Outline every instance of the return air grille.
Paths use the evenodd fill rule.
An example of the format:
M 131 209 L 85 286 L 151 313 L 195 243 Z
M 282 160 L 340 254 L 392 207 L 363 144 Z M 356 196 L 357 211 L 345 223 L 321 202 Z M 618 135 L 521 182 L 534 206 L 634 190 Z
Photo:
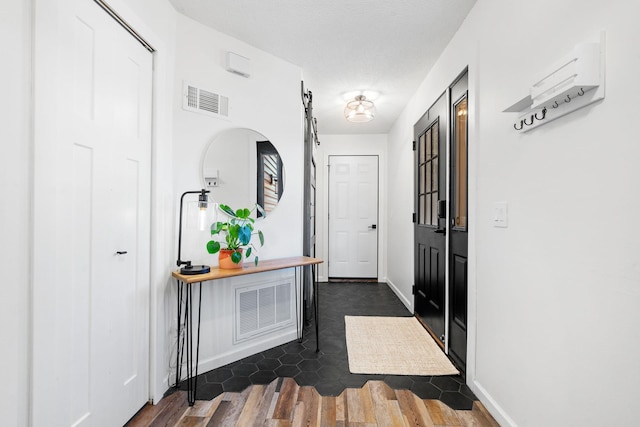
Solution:
M 229 114 L 229 98 L 208 90 L 202 89 L 196 86 L 186 82 L 184 82 L 183 103 L 183 109 L 190 111 L 197 112 L 221 118 L 227 118 Z
M 292 292 L 292 281 L 284 282 L 280 281 L 276 283 L 265 283 L 258 285 L 236 289 L 236 325 L 235 342 L 241 341 L 294 324 L 293 323 Z

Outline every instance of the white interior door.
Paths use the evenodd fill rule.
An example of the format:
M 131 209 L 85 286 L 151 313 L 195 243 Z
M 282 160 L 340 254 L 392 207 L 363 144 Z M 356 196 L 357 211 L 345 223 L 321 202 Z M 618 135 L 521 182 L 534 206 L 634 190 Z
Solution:
M 34 426 L 122 425 L 149 399 L 149 329 L 150 178 L 152 55 L 93 1 L 79 0 L 37 0 L 36 7 L 34 205 L 32 421 Z
M 378 156 L 329 156 L 329 278 L 377 278 L 378 232 Z

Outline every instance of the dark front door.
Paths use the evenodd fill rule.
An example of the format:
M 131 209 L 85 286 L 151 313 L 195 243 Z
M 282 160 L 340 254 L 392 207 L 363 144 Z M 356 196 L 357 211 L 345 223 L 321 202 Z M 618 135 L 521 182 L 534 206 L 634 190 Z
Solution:
M 449 330 L 448 343 L 450 356 L 461 371 L 465 371 L 467 347 L 467 245 L 468 211 L 467 205 L 468 195 L 467 187 L 468 181 L 467 151 L 468 146 L 467 127 L 467 74 L 465 73 L 451 88 L 451 144 L 450 148 L 451 158 L 450 166 L 451 170 L 450 201 L 450 250 L 449 317 Z
M 416 193 L 415 204 L 416 208 L 415 233 L 415 279 L 414 302 L 415 312 L 442 346 L 444 345 L 445 323 L 445 273 L 446 205 L 446 130 L 448 105 L 446 94 L 443 94 L 414 126 L 414 135 L 416 143 L 415 165 L 416 177 Z

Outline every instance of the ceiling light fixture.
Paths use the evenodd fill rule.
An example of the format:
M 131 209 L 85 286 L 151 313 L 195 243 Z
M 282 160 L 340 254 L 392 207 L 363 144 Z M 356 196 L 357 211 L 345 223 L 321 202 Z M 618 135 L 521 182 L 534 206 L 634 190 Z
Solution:
M 353 100 L 347 103 L 344 111 L 345 117 L 349 122 L 362 123 L 371 121 L 375 117 L 376 109 L 374 103 L 366 99 L 365 95 L 357 95 Z

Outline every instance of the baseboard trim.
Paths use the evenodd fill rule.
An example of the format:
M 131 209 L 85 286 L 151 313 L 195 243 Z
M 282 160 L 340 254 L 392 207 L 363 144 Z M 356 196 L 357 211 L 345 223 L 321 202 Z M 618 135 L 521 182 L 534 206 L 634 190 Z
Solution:
M 485 407 L 499 424 L 504 427 L 510 426 L 511 427 L 518 427 L 514 420 L 510 418 L 506 412 L 492 397 L 482 385 L 476 380 L 474 380 L 471 385 L 472 390 Z
M 333 277 L 329 278 L 328 283 L 379 283 L 377 278 L 346 278 L 336 277 Z
M 386 283 L 410 312 L 413 313 L 413 303 L 405 298 L 405 296 L 401 293 L 397 287 L 392 281 L 387 278 L 385 279 Z

